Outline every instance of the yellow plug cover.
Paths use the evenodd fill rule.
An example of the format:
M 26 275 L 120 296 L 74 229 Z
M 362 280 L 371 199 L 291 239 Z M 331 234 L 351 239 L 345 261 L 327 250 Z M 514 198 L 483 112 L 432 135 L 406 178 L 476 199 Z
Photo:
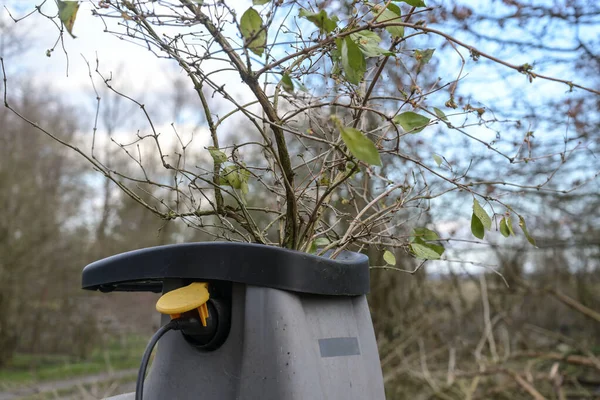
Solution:
M 158 312 L 169 315 L 173 318 L 178 318 L 183 313 L 196 309 L 198 309 L 199 315 L 202 322 L 203 326 L 207 325 L 206 320 L 209 316 L 208 309 L 206 304 L 209 298 L 208 284 L 203 282 L 195 282 L 187 286 L 179 288 L 164 294 L 159 299 L 156 304 L 156 308 Z

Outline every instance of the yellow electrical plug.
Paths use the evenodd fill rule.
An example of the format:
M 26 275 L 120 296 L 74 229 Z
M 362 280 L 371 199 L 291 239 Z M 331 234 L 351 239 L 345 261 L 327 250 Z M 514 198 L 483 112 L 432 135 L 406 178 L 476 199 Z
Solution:
M 208 283 L 202 282 L 195 282 L 190 285 L 173 290 L 161 296 L 156 304 L 157 311 L 163 314 L 170 315 L 171 319 L 179 318 L 183 313 L 197 309 L 203 326 L 208 326 L 206 321 L 209 316 L 208 309 L 206 304 L 209 299 Z

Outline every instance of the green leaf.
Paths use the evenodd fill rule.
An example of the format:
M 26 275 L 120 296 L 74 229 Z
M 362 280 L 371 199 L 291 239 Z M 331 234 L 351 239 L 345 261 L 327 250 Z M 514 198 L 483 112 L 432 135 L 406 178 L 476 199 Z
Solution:
M 351 127 L 345 127 L 339 126 L 342 138 L 348 149 L 354 157 L 371 165 L 376 165 L 381 166 L 382 164 L 379 153 L 373 142 L 369 139 L 359 130 Z
M 366 71 L 366 63 L 363 55 L 358 46 L 350 37 L 346 37 L 341 42 L 341 56 L 342 66 L 347 80 L 351 83 L 357 85 L 360 83 Z
M 364 56 L 368 58 L 370 57 L 389 56 L 393 56 L 395 53 L 382 48 L 378 45 L 381 39 L 375 32 L 364 30 L 359 32 L 351 34 L 350 36 L 355 43 L 357 43 Z
M 506 220 L 506 225 L 509 231 L 512 236 L 516 236 L 516 235 L 513 229 L 511 217 L 507 217 Z
M 471 231 L 474 236 L 479 239 L 483 239 L 485 235 L 485 231 L 484 226 L 479 218 L 473 212 L 471 220 Z
M 250 172 L 246 169 L 237 165 L 229 165 L 223 169 L 221 176 L 221 184 L 224 185 L 230 186 L 236 189 L 241 189 L 243 194 L 248 194 L 248 188 L 247 184 L 250 174 Z
M 414 228 L 412 234 L 409 241 L 413 242 L 419 239 L 424 240 L 429 240 L 427 241 L 435 240 L 439 239 L 439 235 L 435 232 L 427 228 L 422 227 L 418 228 Z
M 240 168 L 235 165 L 229 165 L 223 169 L 223 173 L 221 175 L 221 184 L 230 186 L 237 189 L 241 188 L 241 182 L 238 170 Z
M 424 242 L 419 238 L 409 245 L 412 252 L 415 256 L 417 258 L 429 260 L 435 260 L 440 259 L 444 251 L 445 250 L 443 246 Z
M 435 50 L 436 49 L 427 49 L 425 50 L 415 50 L 414 55 L 415 59 L 421 64 L 423 65 L 429 63 Z
M 523 218 L 524 217 L 519 216 L 519 225 L 524 234 L 527 239 L 529 243 L 535 247 L 537 247 L 535 239 L 529 234 L 525 221 Z
M 377 33 L 367 30 L 364 30 L 357 32 L 350 35 L 356 42 L 361 42 L 358 44 L 365 44 L 369 43 L 376 44 L 380 43 L 382 39 L 381 38 Z
M 208 149 L 214 161 L 218 163 L 222 163 L 227 161 L 227 155 L 223 152 L 216 148 L 211 146 Z
M 361 171 L 360 170 L 359 165 L 352 161 L 353 162 L 347 162 L 345 166 L 345 173 L 347 176 L 349 173 L 351 178 Z
M 319 185 L 324 186 L 329 186 L 331 183 L 328 173 L 323 173 L 319 181 Z
M 244 167 L 239 167 L 239 169 L 238 173 L 239 173 L 242 180 L 247 182 L 250 176 L 250 171 Z
M 359 45 L 359 47 L 364 56 L 368 58 L 383 56 L 394 56 L 394 53 L 375 45 Z
M 415 256 L 417 258 L 429 260 L 440 259 L 440 255 L 438 254 L 427 246 L 419 243 L 411 243 L 410 246 L 411 250 Z
M 444 112 L 441 110 L 435 107 L 433 107 L 434 113 L 442 120 L 448 122 L 448 120 Z
M 439 168 L 443 162 L 443 158 L 436 154 L 435 154 L 434 153 L 433 158 Z
M 401 11 L 399 7 L 393 3 L 389 3 L 385 9 L 381 12 L 381 6 L 374 6 L 372 12 L 376 14 L 380 13 L 375 22 L 381 23 L 390 22 L 402 22 L 401 17 Z M 404 35 L 404 26 L 389 26 L 385 28 L 394 38 L 403 37 Z
M 247 204 L 246 196 L 249 192 L 249 187 L 247 182 L 246 181 L 242 181 L 241 183 L 240 190 L 241 193 L 240 198 L 243 204 Z
M 427 246 L 441 256 L 444 252 L 445 250 L 444 246 L 443 246 L 440 244 L 427 243 Z
M 76 17 L 79 7 L 79 1 L 66 1 L 56 0 L 59 12 L 59 18 L 69 34 L 74 38 L 75 38 L 72 32 Z
M 481 206 L 478 201 L 474 198 L 473 205 L 473 213 L 478 217 L 485 229 L 489 230 L 490 228 L 491 230 L 492 222 L 490 217 L 487 213 Z
M 253 0 L 253 5 L 262 5 L 266 4 L 270 2 L 270 0 Z
M 320 247 L 324 247 L 330 244 L 330 242 L 328 238 L 324 237 L 319 237 L 321 238 L 317 238 L 314 242 L 316 246 Z
M 383 258 L 386 263 L 390 265 L 396 265 L 396 259 L 394 254 L 388 250 L 385 250 L 384 255 L 383 253 Z
M 282 86 L 285 91 L 291 93 L 294 91 L 294 84 L 292 80 L 288 74 L 283 74 L 281 81 Z
M 242 16 L 240 22 L 240 27 L 241 33 L 245 41 L 245 45 L 255 54 L 261 57 L 265 49 L 267 37 L 267 32 L 263 25 L 262 19 L 258 12 L 252 8 L 249 8 Z
M 313 254 L 315 254 L 317 250 L 317 246 L 315 242 L 316 241 L 312 241 L 310 246 L 308 250 L 308 253 Z
M 240 189 L 242 194 L 245 195 L 249 193 L 249 187 L 247 181 L 243 181 L 242 180 Z
M 501 234 L 505 237 L 509 237 L 510 235 L 510 231 L 507 225 L 506 219 L 507 218 L 503 217 L 500 222 L 500 230 Z
M 416 113 L 408 111 L 410 112 L 405 112 L 394 117 L 393 122 L 400 125 L 406 132 L 413 133 L 417 133 L 423 130 L 427 125 L 430 121 L 430 119 L 426 117 Z
M 299 13 L 299 17 L 304 18 L 316 25 L 319 29 L 321 33 L 330 33 L 337 28 L 338 17 L 334 16 L 330 19 L 325 10 L 321 10 L 317 13 L 312 13 L 305 9 L 301 9 Z
M 426 5 L 424 1 L 422 0 L 401 0 L 405 3 L 412 6 L 417 7 L 426 7 Z
M 440 259 L 445 250 L 444 246 L 434 243 L 429 243 L 425 241 L 431 241 L 438 240 L 439 236 L 436 232 L 424 227 L 414 228 L 409 239 L 410 243 L 410 249 L 417 258 L 434 260 L 435 259 Z

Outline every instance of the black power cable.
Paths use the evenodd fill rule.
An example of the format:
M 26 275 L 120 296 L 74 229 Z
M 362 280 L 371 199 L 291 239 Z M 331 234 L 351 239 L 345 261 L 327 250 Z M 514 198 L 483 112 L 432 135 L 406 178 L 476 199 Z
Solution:
M 186 319 L 176 319 L 172 320 L 158 329 L 151 338 L 144 352 L 138 373 L 136 384 L 135 400 L 143 400 L 143 389 L 146 372 L 152 352 L 156 344 L 161 337 L 170 330 L 194 329 L 198 327 L 201 323 L 199 319 L 194 318 Z
M 136 389 L 135 400 L 143 400 L 143 388 L 145 376 L 150 357 L 155 346 L 158 341 L 164 334 L 170 330 L 175 329 L 176 324 L 177 326 L 176 320 L 171 320 L 170 322 L 160 327 L 155 333 L 150 340 L 147 346 L 143 355 L 138 374 L 136 384 Z

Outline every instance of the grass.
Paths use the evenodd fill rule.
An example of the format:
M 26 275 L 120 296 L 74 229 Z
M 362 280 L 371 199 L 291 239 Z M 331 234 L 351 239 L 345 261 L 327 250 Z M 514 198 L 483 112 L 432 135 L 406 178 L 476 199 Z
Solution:
M 133 374 L 117 379 L 107 380 L 92 384 L 85 384 L 78 386 L 72 386 L 67 388 L 35 394 L 18 399 L 21 400 L 55 400 L 59 398 L 74 398 L 83 391 L 94 393 L 104 393 L 103 398 L 105 394 L 111 396 L 115 394 L 110 392 L 110 388 L 114 390 L 114 385 L 127 384 L 135 381 L 137 374 L 133 372 Z
M 0 370 L 0 390 L 12 389 L 36 383 L 47 381 L 61 380 L 76 377 L 133 368 L 137 368 L 148 339 L 140 336 L 127 336 L 120 340 L 113 340 L 101 347 L 94 350 L 86 359 L 80 360 L 64 355 L 44 355 L 16 354 L 9 365 Z

